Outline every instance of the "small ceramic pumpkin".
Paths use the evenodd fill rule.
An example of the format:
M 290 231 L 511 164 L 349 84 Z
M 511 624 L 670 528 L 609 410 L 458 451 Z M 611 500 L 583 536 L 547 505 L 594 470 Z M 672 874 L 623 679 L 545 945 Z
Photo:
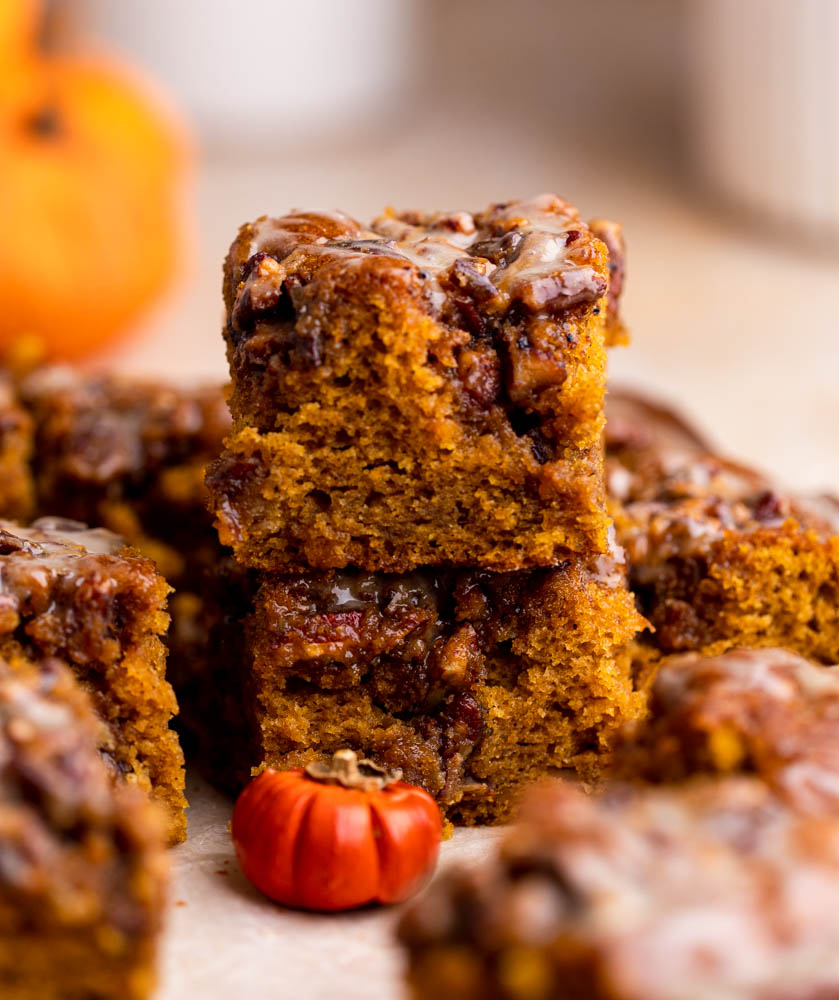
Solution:
M 423 790 L 406 783 L 368 761 L 359 761 L 351 750 L 337 751 L 331 763 L 282 772 L 267 769 L 250 783 L 242 793 L 235 806 L 231 830 L 239 863 L 247 879 L 270 898 L 289 906 L 322 911 L 344 910 L 374 902 L 391 903 L 409 898 L 426 882 L 436 864 L 443 827 L 437 803 Z

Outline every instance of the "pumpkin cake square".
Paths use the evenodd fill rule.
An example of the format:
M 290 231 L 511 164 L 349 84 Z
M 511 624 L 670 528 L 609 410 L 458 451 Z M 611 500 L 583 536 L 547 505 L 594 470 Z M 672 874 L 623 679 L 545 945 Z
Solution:
M 815 664 L 785 649 L 736 649 L 708 659 L 692 652 L 662 660 L 650 692 L 648 711 L 643 719 L 628 725 L 617 741 L 612 774 L 620 779 L 665 784 L 680 783 L 694 776 L 756 775 L 769 785 L 778 796 L 801 812 L 839 814 L 839 668 Z
M 177 687 L 181 675 L 189 672 L 191 660 L 203 640 L 197 626 L 206 570 L 217 562 L 222 552 L 208 509 L 204 474 L 206 465 L 220 454 L 224 437 L 230 431 L 230 415 L 222 385 L 189 387 L 115 375 L 86 375 L 64 366 L 50 366 L 35 371 L 21 381 L 20 392 L 36 426 L 34 466 L 40 512 L 107 528 L 154 561 L 175 592 L 170 598 L 169 677 Z
M 210 467 L 208 479 L 221 540 L 249 568 L 293 573 L 352 566 L 369 571 L 404 572 L 423 566 L 464 565 L 503 571 L 554 565 L 571 552 L 587 557 L 608 551 L 608 524 L 603 483 L 602 444 L 606 343 L 615 333 L 623 257 L 619 228 L 599 221 L 592 230 L 566 200 L 548 195 L 496 205 L 480 213 L 387 212 L 365 227 L 343 213 L 296 213 L 243 225 L 225 261 L 224 284 L 234 427 L 222 457 Z
M 400 933 L 408 950 L 413 997 L 449 996 L 467 1000 L 519 1000 L 523 997 L 606 997 L 613 1000 L 681 1000 L 688 981 L 693 995 L 737 999 L 827 997 L 839 993 L 835 930 L 829 916 L 839 902 L 839 738 L 839 668 L 821 666 L 783 649 L 743 649 L 708 658 L 691 653 L 663 660 L 652 687 L 647 714 L 628 724 L 616 740 L 610 777 L 619 781 L 594 798 L 558 782 L 530 794 L 523 820 L 484 871 L 459 871 L 442 877 L 404 919 Z
M 182 703 L 186 725 L 197 731 L 201 762 L 212 780 L 235 792 L 262 766 L 285 769 L 330 759 L 334 751 L 347 747 L 428 790 L 453 821 L 472 823 L 503 820 L 510 815 L 522 786 L 559 769 L 570 768 L 584 778 L 595 778 L 603 768 L 615 730 L 642 710 L 643 702 L 633 683 L 630 640 L 645 623 L 635 611 L 617 554 L 591 567 L 580 559 L 568 559 L 553 569 L 498 574 L 483 570 L 431 568 L 395 575 L 346 570 L 290 577 L 246 571 L 230 560 L 227 577 L 219 580 L 219 615 L 206 650 L 211 658 L 202 677 Z
M 155 962 L 168 885 L 164 816 L 145 794 L 115 778 L 113 764 L 101 755 L 103 724 L 66 666 L 54 658 L 36 662 L 16 654 L 0 661 L 0 968 L 0 995 L 6 1000 L 139 1000 L 150 997 L 156 978 Z
M 839 663 L 839 503 L 829 497 L 802 498 L 783 490 L 759 472 L 720 456 L 693 427 L 671 410 L 639 395 L 610 389 L 607 401 L 606 458 L 607 485 L 618 538 L 627 553 L 630 582 L 641 612 L 654 627 L 640 648 L 641 658 L 691 651 L 714 655 L 736 646 L 782 646 L 825 664 Z
M 165 602 L 170 588 L 149 560 L 125 547 L 121 539 L 104 529 L 89 529 L 75 521 L 41 518 L 28 528 L 0 520 L 0 657 L 23 655 L 31 658 L 58 657 L 71 667 L 104 723 L 102 750 L 125 780 L 152 794 L 167 808 L 172 841 L 183 840 L 186 829 L 183 756 L 177 736 L 169 724 L 177 709 L 176 698 L 165 676 L 166 650 L 161 638 L 169 623 Z
M 735 777 L 663 787 L 613 787 L 594 797 L 559 781 L 531 795 L 522 818 L 487 865 L 447 871 L 403 917 L 399 934 L 408 954 L 408 974 L 413 1000 L 544 1000 L 561 997 L 570 1000 L 684 1000 L 685 996 L 747 1000 L 811 1000 L 839 995 L 839 931 L 833 916 L 839 903 L 839 819 L 800 813 L 786 806 L 757 778 Z

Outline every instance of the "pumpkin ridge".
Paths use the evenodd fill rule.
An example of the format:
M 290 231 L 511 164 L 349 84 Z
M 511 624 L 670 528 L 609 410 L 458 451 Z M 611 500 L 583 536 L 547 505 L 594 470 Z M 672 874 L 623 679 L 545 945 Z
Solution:
M 308 799 L 299 815 L 299 819 L 291 847 L 291 854 L 292 858 L 291 869 L 295 895 L 299 897 L 300 889 L 298 882 L 298 873 L 301 863 L 301 857 L 305 844 L 308 822 L 317 797 L 317 787 L 308 789 Z
M 390 840 L 385 821 L 376 804 L 371 801 L 369 807 L 371 818 L 371 823 L 376 853 L 378 869 L 377 885 L 380 894 L 386 880 L 387 864 L 388 858 L 386 853 L 387 847 L 386 841 Z

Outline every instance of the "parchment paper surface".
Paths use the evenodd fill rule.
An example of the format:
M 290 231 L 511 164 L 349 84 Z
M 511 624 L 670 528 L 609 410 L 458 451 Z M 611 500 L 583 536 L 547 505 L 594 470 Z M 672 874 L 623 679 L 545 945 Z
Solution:
M 402 957 L 392 934 L 401 908 L 375 908 L 344 914 L 319 916 L 284 909 L 268 901 L 249 885 L 239 871 L 227 829 L 233 804 L 199 781 L 190 779 L 188 791 L 190 802 L 188 840 L 173 850 L 174 884 L 161 964 L 161 985 L 155 1000 L 341 1000 L 403 1000 Z M 452 839 L 442 845 L 439 871 L 454 862 L 480 863 L 504 832 L 498 828 L 457 830 Z

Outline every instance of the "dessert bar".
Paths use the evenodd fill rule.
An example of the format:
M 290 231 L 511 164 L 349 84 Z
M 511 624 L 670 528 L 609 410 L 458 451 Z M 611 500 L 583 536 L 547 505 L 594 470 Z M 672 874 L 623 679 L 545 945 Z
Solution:
M 35 371 L 21 382 L 21 395 L 35 422 L 35 464 L 40 513 L 58 515 L 110 529 L 154 561 L 175 591 L 170 598 L 172 625 L 168 640 L 170 677 L 177 684 L 202 640 L 197 627 L 205 572 L 221 557 L 221 548 L 207 506 L 204 472 L 206 464 L 220 454 L 223 439 L 230 429 L 230 415 L 221 386 L 181 387 L 166 383 L 119 376 L 89 376 L 56 365 Z
M 630 582 L 640 609 L 656 630 L 644 639 L 654 653 L 697 651 L 712 655 L 735 646 L 783 646 L 822 663 L 839 663 L 839 505 L 829 497 L 803 498 L 786 493 L 757 471 L 718 456 L 694 429 L 669 410 L 633 394 L 610 391 L 607 407 L 607 483 L 619 541 L 627 553 Z
M 559 781 L 531 796 L 522 823 L 508 835 L 498 856 L 482 869 L 454 870 L 441 877 L 402 920 L 400 934 L 409 956 L 409 978 L 415 1000 L 544 1000 L 561 997 L 570 1000 L 684 1000 L 685 996 L 734 1000 L 810 1000 L 839 994 L 839 931 L 833 918 L 839 899 L 839 820 L 797 813 L 774 798 L 769 788 L 757 779 L 728 778 L 663 788 L 634 789 L 618 786 L 595 798 Z
M 17 653 L 0 660 L 0 965 L 0 996 L 9 1000 L 145 1000 L 154 988 L 157 941 L 162 921 L 168 878 L 163 816 L 145 794 L 114 779 L 114 764 L 101 756 L 102 723 L 67 667 L 53 658 L 33 663 Z
M 630 640 L 643 624 L 625 587 L 622 564 L 604 556 L 594 569 L 573 558 L 552 569 L 500 574 L 468 569 L 427 569 L 397 576 L 345 570 L 294 577 L 249 573 L 231 563 L 219 586 L 224 606 L 207 650 L 214 659 L 182 705 L 187 724 L 200 730 L 203 762 L 213 779 L 235 790 L 259 767 L 291 768 L 349 747 L 429 790 L 453 819 L 471 823 L 508 818 L 522 785 L 564 767 L 592 779 L 602 770 L 614 730 L 643 709 L 631 673 Z
M 756 774 L 780 796 L 800 811 L 839 813 L 839 668 L 817 665 L 785 650 L 768 648 L 730 651 L 718 657 L 704 658 L 694 653 L 663 659 L 651 690 L 647 717 L 627 728 L 616 751 L 613 772 L 620 778 L 653 783 L 677 783 L 696 775 Z
M 166 598 L 170 588 L 149 560 L 127 550 L 118 537 L 103 529 L 92 530 L 74 521 L 42 518 L 28 528 L 0 521 L 0 656 L 24 655 L 35 659 L 52 655 L 67 662 L 90 696 L 95 709 L 105 724 L 102 749 L 127 781 L 149 792 L 167 807 L 172 840 L 182 840 L 186 829 L 183 758 L 177 736 L 168 726 L 177 708 L 174 694 L 165 677 L 166 650 L 161 639 L 167 628 Z
M 88 376 L 58 365 L 37 370 L 21 382 L 20 394 L 35 423 L 35 468 L 40 510 L 45 514 L 66 517 L 111 530 L 155 560 L 173 586 L 190 574 L 190 554 L 201 550 L 212 531 L 206 511 L 206 492 L 203 481 L 205 465 L 218 455 L 231 423 L 223 390 L 217 385 L 192 389 L 120 376 Z
M 367 228 L 342 213 L 297 213 L 243 225 L 227 257 L 224 282 L 234 430 L 208 477 L 221 540 L 250 568 L 294 573 L 351 566 L 370 571 L 403 572 L 425 566 L 464 565 L 503 571 L 553 565 L 571 552 L 587 557 L 608 551 L 608 523 L 603 485 L 602 447 L 605 343 L 613 328 L 623 257 L 619 231 L 601 223 L 599 231 L 613 243 L 616 259 L 567 201 L 546 194 L 530 201 L 495 204 L 482 213 L 385 213 Z

